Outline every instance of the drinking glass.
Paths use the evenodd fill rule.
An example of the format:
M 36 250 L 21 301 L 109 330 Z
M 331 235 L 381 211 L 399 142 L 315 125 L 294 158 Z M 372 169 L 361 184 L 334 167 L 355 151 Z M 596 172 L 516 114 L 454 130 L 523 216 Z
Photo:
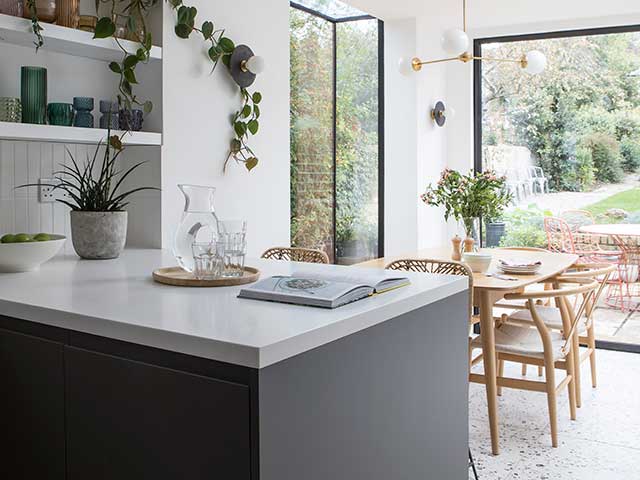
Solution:
M 223 266 L 222 277 L 241 277 L 244 273 L 244 268 L 246 252 L 246 229 L 247 225 L 246 221 L 240 220 L 228 220 L 224 221 L 219 221 L 218 242 L 217 240 L 218 251 L 222 253 L 223 261 Z
M 223 268 L 223 258 L 216 243 L 193 243 L 192 247 L 194 264 L 193 275 L 199 280 L 211 280 L 221 277 Z

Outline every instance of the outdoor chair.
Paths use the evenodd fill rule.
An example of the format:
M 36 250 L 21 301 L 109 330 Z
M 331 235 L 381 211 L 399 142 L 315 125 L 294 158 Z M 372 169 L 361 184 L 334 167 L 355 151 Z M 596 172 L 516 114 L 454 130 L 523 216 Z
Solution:
M 579 254 L 581 263 L 605 263 L 614 264 L 618 267 L 616 273 L 610 276 L 607 281 L 609 287 L 606 298 L 607 305 L 624 309 L 626 269 L 626 260 L 623 250 L 603 250 L 598 243 L 599 237 L 589 234 L 580 234 L 574 237 L 574 233 L 566 221 L 558 217 L 544 217 L 544 226 L 547 237 L 549 251 L 565 253 Z M 627 285 L 627 297 L 628 295 L 628 283 Z
M 542 168 L 537 166 L 529 167 L 530 173 L 535 185 L 540 193 L 549 193 L 549 182 Z

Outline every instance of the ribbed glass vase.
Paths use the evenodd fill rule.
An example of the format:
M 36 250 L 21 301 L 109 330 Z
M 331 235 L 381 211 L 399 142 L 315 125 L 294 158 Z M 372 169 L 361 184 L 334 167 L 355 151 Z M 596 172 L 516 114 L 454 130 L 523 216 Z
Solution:
M 21 69 L 21 88 L 22 120 L 23 123 L 37 124 L 46 124 L 47 110 L 47 69 L 43 67 L 29 66 L 23 66 Z

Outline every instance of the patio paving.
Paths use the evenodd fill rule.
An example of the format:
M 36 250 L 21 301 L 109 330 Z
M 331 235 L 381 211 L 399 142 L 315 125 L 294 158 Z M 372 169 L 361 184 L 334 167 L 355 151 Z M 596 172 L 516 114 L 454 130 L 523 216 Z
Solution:
M 596 310 L 595 322 L 596 336 L 597 339 L 622 343 L 640 345 L 640 312 L 625 312 L 607 307 L 601 307 Z

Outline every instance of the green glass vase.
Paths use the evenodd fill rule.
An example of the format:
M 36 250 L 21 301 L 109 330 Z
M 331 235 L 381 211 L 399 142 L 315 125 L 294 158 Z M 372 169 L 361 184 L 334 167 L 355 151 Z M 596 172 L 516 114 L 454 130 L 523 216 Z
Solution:
M 22 120 L 23 123 L 37 124 L 46 124 L 47 114 L 47 69 L 43 67 L 27 66 L 21 67 L 21 88 Z

